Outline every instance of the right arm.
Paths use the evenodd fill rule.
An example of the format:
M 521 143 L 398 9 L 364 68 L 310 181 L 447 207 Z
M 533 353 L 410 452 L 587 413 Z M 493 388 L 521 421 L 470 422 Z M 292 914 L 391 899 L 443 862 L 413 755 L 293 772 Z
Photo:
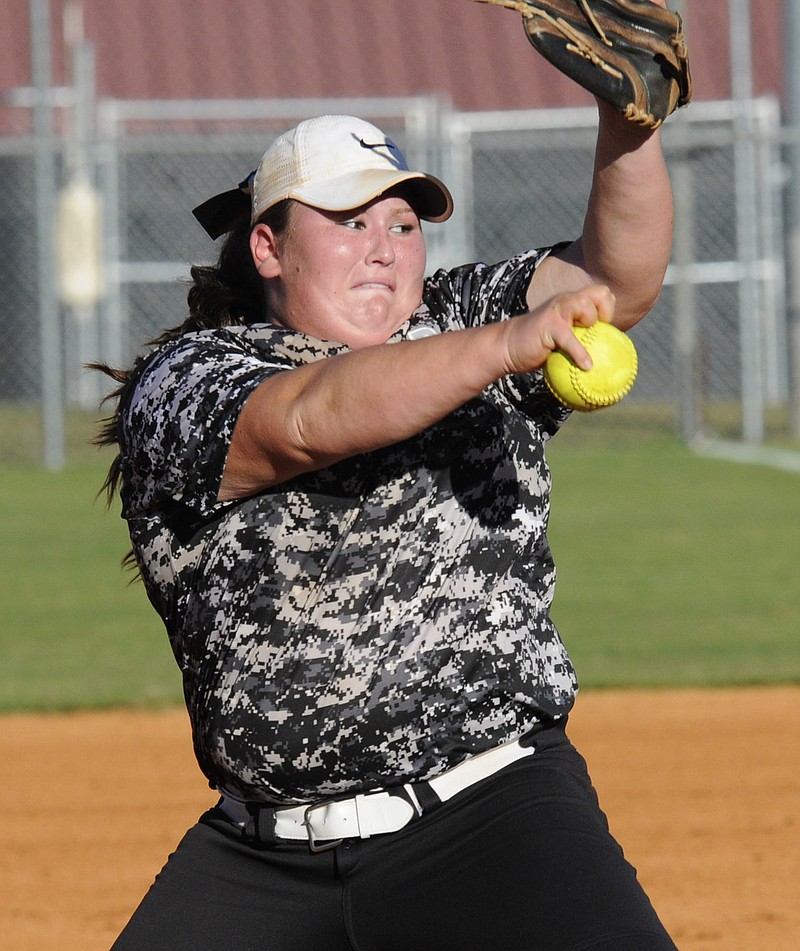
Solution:
M 306 472 L 323 468 L 349 457 L 399 442 L 424 430 L 479 394 L 492 383 L 506 375 L 530 372 L 540 367 L 555 348 L 566 353 L 585 369 L 591 365 L 588 355 L 571 330 L 574 324 L 590 325 L 598 319 L 612 321 L 615 301 L 606 287 L 596 285 L 556 297 L 531 312 L 500 322 L 411 341 L 370 347 L 276 374 L 258 385 L 245 404 L 235 426 L 218 497 L 221 502 L 246 497 Z

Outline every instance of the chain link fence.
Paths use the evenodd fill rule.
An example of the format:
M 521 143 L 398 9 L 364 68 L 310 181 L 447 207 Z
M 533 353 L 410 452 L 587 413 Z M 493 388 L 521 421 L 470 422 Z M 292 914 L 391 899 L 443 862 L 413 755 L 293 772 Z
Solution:
M 427 227 L 431 268 L 473 260 L 497 261 L 522 249 L 579 236 L 591 179 L 596 117 L 594 109 L 499 113 L 460 113 L 447 110 L 435 97 L 395 100 L 100 102 L 97 136 L 83 148 L 80 165 L 99 194 L 102 207 L 102 296 L 92 305 L 59 308 L 65 411 L 93 414 L 106 384 L 98 374 L 87 374 L 82 364 L 98 360 L 125 366 L 159 330 L 183 321 L 189 265 L 213 260 L 216 250 L 189 212 L 206 197 L 234 186 L 254 167 L 271 138 L 303 117 L 328 112 L 357 113 L 387 129 L 415 163 L 444 178 L 454 193 L 457 212 L 447 225 Z M 784 186 L 779 108 L 772 100 L 697 104 L 672 118 L 663 133 L 678 209 L 675 251 L 663 294 L 651 316 L 632 331 L 642 360 L 638 385 L 613 415 L 624 425 L 638 417 L 690 438 L 708 432 L 759 440 L 787 432 L 789 389 L 782 198 Z M 42 349 L 38 318 L 42 279 L 37 267 L 33 141 L 22 137 L 0 139 L 0 210 L 6 223 L 0 263 L 4 292 L 0 316 L 6 346 L 0 352 L 1 458 L 37 457 L 41 430 L 34 422 L 41 403 Z M 57 179 L 63 187 L 75 172 L 74 153 L 57 146 Z M 57 281 L 56 266 L 46 272 Z

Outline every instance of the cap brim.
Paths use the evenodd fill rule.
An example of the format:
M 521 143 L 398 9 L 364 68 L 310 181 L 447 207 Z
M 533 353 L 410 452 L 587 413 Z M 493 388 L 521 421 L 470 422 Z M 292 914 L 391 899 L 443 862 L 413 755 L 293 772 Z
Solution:
M 453 201 L 451 193 L 439 179 L 426 173 L 398 170 L 371 169 L 340 176 L 295 189 L 287 196 L 321 210 L 344 211 L 362 207 L 393 188 L 402 185 L 407 185 L 414 209 L 421 219 L 433 222 L 443 222 L 451 217 L 453 210 Z

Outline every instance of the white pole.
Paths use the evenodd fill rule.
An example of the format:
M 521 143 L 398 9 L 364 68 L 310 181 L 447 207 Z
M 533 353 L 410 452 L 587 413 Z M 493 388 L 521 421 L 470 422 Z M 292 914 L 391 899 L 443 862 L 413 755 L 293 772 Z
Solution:
M 66 0 L 64 11 L 64 37 L 72 68 L 71 77 L 74 99 L 70 114 L 71 122 L 66 150 L 65 188 L 60 192 L 58 230 L 60 296 L 66 310 L 65 342 L 66 346 L 66 391 L 71 400 L 86 408 L 97 408 L 101 397 L 100 374 L 85 371 L 84 366 L 101 358 L 97 306 L 102 294 L 101 237 L 101 218 L 100 197 L 96 189 L 91 150 L 95 94 L 94 50 L 85 39 L 83 25 L 83 0 Z
M 790 407 L 792 435 L 800 439 L 800 4 L 795 0 L 784 0 L 784 80 L 786 111 L 785 121 L 789 132 L 787 152 L 789 175 L 787 209 L 787 235 L 789 306 Z
M 753 97 L 750 0 L 730 0 L 731 91 L 736 106 L 735 131 L 735 184 L 738 256 L 740 268 L 739 293 L 742 396 L 742 437 L 746 442 L 761 443 L 764 437 L 764 398 L 760 303 L 757 280 L 758 244 L 758 203 L 756 193 L 756 161 L 753 124 L 750 117 L 749 102 Z
M 52 74 L 49 0 L 30 0 L 30 29 L 32 82 L 35 92 L 34 120 L 37 251 L 43 428 L 43 461 L 46 468 L 55 470 L 64 466 L 65 454 L 63 403 L 62 335 L 54 265 L 55 255 L 54 228 L 57 190 L 52 111 Z
M 673 261 L 677 275 L 674 293 L 674 343 L 675 373 L 680 431 L 684 441 L 691 444 L 701 435 L 703 424 L 702 399 L 697 332 L 696 294 L 695 285 L 689 273 L 691 266 L 695 261 L 695 173 L 687 125 L 682 122 L 682 114 L 677 114 L 671 121 L 677 125 L 683 125 L 680 146 L 671 171 L 675 206 L 675 228 Z M 689 0 L 675 0 L 674 7 L 683 19 L 685 30 L 689 19 Z

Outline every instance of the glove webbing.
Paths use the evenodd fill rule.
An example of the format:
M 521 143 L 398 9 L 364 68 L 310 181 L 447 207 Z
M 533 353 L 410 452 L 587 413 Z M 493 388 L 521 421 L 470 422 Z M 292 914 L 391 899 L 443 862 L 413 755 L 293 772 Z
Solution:
M 623 73 L 602 59 L 571 24 L 560 17 L 554 17 L 548 11 L 534 6 L 525 0 L 474 0 L 477 2 L 500 6 L 518 11 L 527 19 L 540 18 L 550 24 L 565 37 L 567 50 L 583 57 L 616 79 L 622 79 Z M 613 44 L 606 34 L 588 3 L 588 0 L 576 0 L 588 22 L 604 45 L 613 48 Z M 624 113 L 627 119 L 636 123 L 647 126 L 653 126 L 653 118 L 646 112 L 630 102 Z M 684 32 L 677 32 L 670 39 L 670 43 L 676 50 L 677 55 L 684 61 L 687 57 L 687 52 Z M 684 104 L 679 100 L 678 105 Z
M 568 40 L 567 49 L 589 60 L 596 66 L 604 70 L 616 78 L 622 78 L 622 73 L 602 60 L 591 48 L 580 34 L 566 21 L 561 18 L 555 18 L 547 11 L 533 6 L 523 0 L 476 0 L 479 2 L 501 6 L 518 11 L 527 19 L 532 19 L 537 16 L 553 25 Z M 586 0 L 578 0 L 582 11 L 602 42 L 609 47 L 613 45 L 604 32 L 592 11 L 587 5 Z

